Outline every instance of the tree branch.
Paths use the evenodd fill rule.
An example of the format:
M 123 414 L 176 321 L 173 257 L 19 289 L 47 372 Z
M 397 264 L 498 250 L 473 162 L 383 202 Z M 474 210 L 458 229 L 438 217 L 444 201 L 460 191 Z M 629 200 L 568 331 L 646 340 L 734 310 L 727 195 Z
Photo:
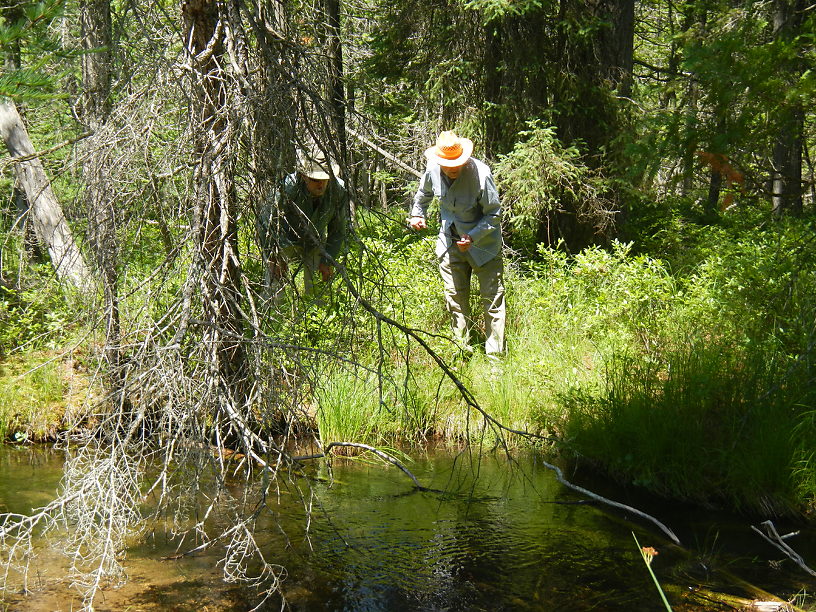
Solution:
M 325 447 L 324 452 L 303 456 L 289 457 L 293 461 L 298 461 L 322 458 L 326 457 L 330 450 L 334 447 L 347 447 L 360 448 L 368 451 L 399 468 L 402 471 L 412 480 L 416 488 L 421 491 L 430 491 L 430 489 L 421 485 L 415 476 L 401 463 L 386 453 L 366 444 L 350 442 L 331 442 Z
M 407 164 L 403 162 L 393 155 L 366 138 L 351 128 L 347 127 L 346 131 L 361 142 L 399 167 L 403 170 L 408 172 L 421 179 L 423 174 Z
M 752 525 L 751 528 L 770 544 L 785 554 L 804 571 L 812 576 L 816 576 L 816 572 L 806 565 L 803 558 L 784 542 L 784 538 L 789 537 L 796 534 L 789 534 L 785 536 L 780 536 L 777 531 L 772 521 L 768 520 L 759 524 L 765 528 L 765 532 Z
M 87 131 L 77 136 L 64 141 L 47 149 L 22 156 L 17 157 L 13 157 L 0 163 L 0 172 L 6 168 L 15 164 L 20 163 L 49 155 L 54 152 L 64 147 L 76 143 L 95 134 L 91 131 Z

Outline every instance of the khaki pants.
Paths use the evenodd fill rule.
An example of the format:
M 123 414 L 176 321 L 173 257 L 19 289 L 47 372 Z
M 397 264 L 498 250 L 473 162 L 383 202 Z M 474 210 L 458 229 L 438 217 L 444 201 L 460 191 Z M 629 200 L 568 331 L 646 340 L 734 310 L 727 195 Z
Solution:
M 470 350 L 470 328 L 473 322 L 470 310 L 471 275 L 475 273 L 479 281 L 480 295 L 484 313 L 486 341 L 484 350 L 489 356 L 504 353 L 505 307 L 503 280 L 503 261 L 500 255 L 481 266 L 472 265 L 467 256 L 454 247 L 444 254 L 439 265 L 444 288 L 446 307 L 451 315 L 451 322 L 455 340 L 466 350 Z

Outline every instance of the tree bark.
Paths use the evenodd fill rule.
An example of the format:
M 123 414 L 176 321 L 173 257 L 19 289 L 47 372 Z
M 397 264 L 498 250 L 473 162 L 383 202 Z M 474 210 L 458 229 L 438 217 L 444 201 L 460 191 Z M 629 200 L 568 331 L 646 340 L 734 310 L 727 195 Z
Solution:
M 484 90 L 485 102 L 488 106 L 486 110 L 485 139 L 484 148 L 486 157 L 490 159 L 500 152 L 501 144 L 505 130 L 500 114 L 500 109 L 503 102 L 501 98 L 502 88 L 502 77 L 501 64 L 503 35 L 502 22 L 497 18 L 486 24 L 486 37 L 485 50 Z
M 621 105 L 617 98 L 630 95 L 632 77 L 634 34 L 634 0 L 559 0 L 558 31 L 556 51 L 562 59 L 564 76 L 552 81 L 554 105 L 558 111 L 554 118 L 559 139 L 567 145 L 577 144 L 585 155 L 583 161 L 592 170 L 603 168 L 606 175 L 617 173 L 615 147 L 609 146 L 617 140 L 622 128 Z M 555 225 L 548 219 L 541 219 L 537 235 L 550 234 L 554 228 L 571 251 L 576 252 L 604 238 L 597 230 L 593 221 L 579 214 L 580 203 L 568 199 L 560 204 L 563 208 L 555 213 Z
M 778 217 L 786 213 L 801 214 L 803 208 L 802 185 L 802 169 L 804 118 L 804 111 L 801 102 L 782 100 L 774 116 L 775 126 L 777 130 L 773 145 L 772 176 L 772 207 L 774 215 Z M 805 6 L 804 0 L 776 0 L 774 19 L 774 38 L 779 41 L 788 41 L 798 34 L 802 25 Z M 790 83 L 795 83 L 801 76 L 805 68 L 797 57 L 785 62 L 781 68 L 782 76 Z
M 16 178 L 13 190 L 13 197 L 18 215 L 14 223 L 21 228 L 24 238 L 24 247 L 28 257 L 40 259 L 43 255 L 39 247 L 33 225 L 29 220 L 29 205 L 24 191 Z M 5 59 L 5 68 L 10 72 L 21 69 L 22 53 L 19 38 L 12 36 Z M 4 18 L 6 23 L 13 24 L 25 16 L 21 5 L 7 6 L 0 10 L 0 17 Z M 17 109 L 23 117 L 25 109 Z
M 574 0 L 561 0 L 558 20 L 561 25 L 557 51 L 566 62 L 565 71 L 575 77 L 556 89 L 556 102 L 563 110 L 557 121 L 560 138 L 567 143 L 578 141 L 585 143 L 589 155 L 600 160 L 603 148 L 614 139 L 619 129 L 618 109 L 608 94 L 612 90 L 620 96 L 628 96 L 631 92 L 634 34 L 634 0 L 590 0 L 586 2 Z M 592 35 L 578 33 L 576 29 L 590 29 L 596 32 Z
M 611 25 L 601 29 L 598 36 L 599 58 L 607 79 L 621 97 L 630 97 L 632 88 L 634 43 L 635 7 L 634 0 L 607 0 L 599 4 L 599 18 Z
M 291 79 L 293 68 L 299 61 L 291 45 L 286 44 L 285 37 L 289 27 L 288 4 L 270 0 L 259 4 L 259 16 L 250 15 L 251 30 L 258 42 L 259 73 L 256 81 L 259 85 L 256 99 L 251 102 L 254 121 L 252 128 L 251 166 L 254 170 L 256 191 L 253 195 L 257 209 L 268 198 L 272 189 L 296 164 L 295 141 L 298 105 Z
M 775 216 L 780 216 L 787 212 L 796 215 L 802 214 L 803 208 L 802 179 L 802 148 L 804 124 L 804 114 L 803 109 L 794 107 L 780 110 L 776 120 L 778 130 L 773 149 L 772 208 Z
M 30 138 L 14 103 L 10 101 L 0 101 L 0 134 L 12 158 L 16 160 L 15 171 L 19 186 L 24 192 L 30 207 L 29 213 L 39 240 L 48 251 L 51 260 L 59 279 L 83 291 L 90 288 L 91 276 L 66 220 L 61 207 L 54 194 L 51 185 L 40 160 L 37 156 Z
M 121 328 L 120 328 L 118 282 L 118 243 L 116 235 L 116 213 L 107 177 L 108 171 L 105 152 L 106 148 L 104 128 L 109 119 L 111 107 L 112 41 L 110 0 L 83 0 L 80 4 L 83 55 L 82 60 L 83 84 L 83 96 L 81 100 L 82 118 L 88 130 L 94 134 L 84 144 L 83 172 L 85 185 L 85 199 L 88 217 L 88 241 L 104 291 L 106 324 L 105 328 L 106 338 L 105 353 L 114 391 L 121 391 L 122 383 L 119 377 Z
M 339 0 L 325 0 L 328 25 L 329 59 L 329 80 L 331 92 L 331 98 L 333 109 L 333 122 L 341 160 L 344 166 L 347 166 L 347 141 L 345 111 L 346 105 L 346 98 L 344 84 L 343 49 L 340 35 L 341 31 L 340 4 Z
M 82 103 L 85 122 L 90 123 L 96 122 L 105 123 L 110 115 L 111 103 L 112 53 L 111 9 L 109 0 L 81 0 L 80 5 L 80 15 L 83 55 L 82 61 L 83 81 L 83 98 Z
M 715 222 L 718 217 L 719 207 L 719 202 L 722 186 L 722 175 L 717 169 L 712 169 L 709 176 L 709 185 L 708 194 L 703 206 L 704 212 L 704 222 L 711 223 Z
M 182 4 L 185 41 L 195 89 L 192 93 L 192 121 L 195 131 L 194 157 L 198 162 L 195 172 L 194 224 L 197 237 L 198 256 L 202 271 L 201 288 L 207 322 L 204 331 L 203 345 L 211 347 L 213 363 L 220 379 L 219 389 L 231 407 L 236 397 L 240 397 L 246 369 L 246 354 L 242 343 L 243 323 L 239 306 L 241 297 L 237 242 L 236 199 L 232 153 L 234 136 L 227 109 L 229 95 L 226 72 L 220 67 L 224 57 L 224 24 L 228 21 L 219 14 L 219 3 L 212 0 L 190 0 Z

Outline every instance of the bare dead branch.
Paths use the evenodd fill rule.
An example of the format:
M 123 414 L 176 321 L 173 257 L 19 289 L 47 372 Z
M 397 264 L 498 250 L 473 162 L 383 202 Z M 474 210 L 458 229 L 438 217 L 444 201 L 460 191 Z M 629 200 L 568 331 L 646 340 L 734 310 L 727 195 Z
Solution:
M 812 570 L 805 562 L 803 558 L 790 547 L 784 540 L 797 534 L 789 534 L 782 536 L 778 533 L 772 521 L 768 520 L 759 524 L 764 528 L 764 532 L 755 526 L 751 526 L 752 530 L 759 534 L 763 539 L 786 555 L 801 569 L 812 576 L 816 576 L 816 571 Z
M 43 157 L 55 152 L 60 149 L 77 143 L 93 135 L 95 132 L 87 131 L 79 135 L 66 140 L 58 144 L 43 150 L 26 155 L 11 158 L 0 162 L 0 173 L 8 167 L 20 163 Z

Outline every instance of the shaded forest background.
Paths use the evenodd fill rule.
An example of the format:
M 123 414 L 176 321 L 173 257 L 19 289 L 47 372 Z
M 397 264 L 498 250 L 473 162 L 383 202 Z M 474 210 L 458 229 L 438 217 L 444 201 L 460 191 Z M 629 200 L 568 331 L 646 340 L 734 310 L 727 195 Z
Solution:
M 267 487 L 291 461 L 288 442 L 309 435 L 323 449 L 332 441 L 455 440 L 529 440 L 668 497 L 768 515 L 810 513 L 816 491 L 813 361 L 816 279 L 814 239 L 814 7 L 803 1 L 514 0 L 128 1 L 12 1 L 0 9 L 0 133 L 9 152 L 2 163 L 0 342 L 5 398 L 0 405 L 0 434 L 14 440 L 61 437 L 74 451 L 61 497 L 27 526 L 79 516 L 115 518 L 122 532 L 103 537 L 87 522 L 75 530 L 75 570 L 87 600 L 122 570 L 119 551 L 147 519 L 136 508 L 145 485 L 178 510 L 204 486 L 223 487 L 223 474 L 268 471 Z M 509 352 L 499 381 L 479 359 L 462 364 L 449 340 L 429 238 L 405 231 L 404 219 L 425 149 L 443 129 L 452 129 L 476 141 L 475 155 L 492 166 L 503 201 L 510 315 Z M 297 149 L 314 140 L 339 162 L 354 205 L 354 238 L 338 269 L 328 304 L 304 301 L 294 286 L 284 303 L 266 299 L 255 221 L 277 183 L 293 169 Z M 219 507 L 230 527 L 213 536 L 239 575 L 254 556 L 250 528 L 260 503 Z M 4 540 L 6 561 L 24 565 L 24 536 Z M 210 448 L 228 448 L 244 458 L 236 470 Z M 86 494 L 104 477 L 119 484 L 100 498 Z M 185 465 L 216 476 L 214 485 L 177 468 Z M 268 564 L 263 577 L 274 591 L 275 568 Z

